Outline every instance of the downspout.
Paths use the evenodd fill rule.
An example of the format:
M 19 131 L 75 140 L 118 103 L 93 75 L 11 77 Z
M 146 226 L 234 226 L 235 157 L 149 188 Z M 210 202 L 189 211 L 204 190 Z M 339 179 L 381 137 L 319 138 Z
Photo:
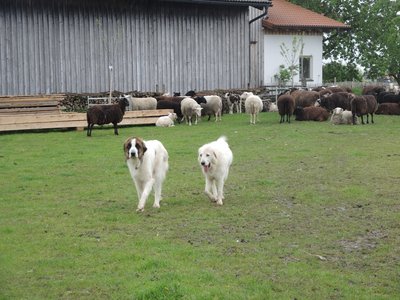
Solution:
M 267 16 L 268 12 L 268 8 L 271 6 L 273 6 L 269 4 L 263 7 L 264 12 L 260 15 L 256 17 L 249 21 L 249 24 L 251 24 L 255 21 L 265 16 Z
M 254 18 L 249 21 L 249 25 L 248 29 L 249 33 L 248 32 L 249 40 L 249 54 L 248 60 L 249 64 L 248 69 L 248 88 L 250 88 L 251 74 L 251 45 L 252 41 L 250 40 L 251 36 L 251 24 L 256 21 L 260 19 L 260 18 L 267 17 L 268 13 L 268 8 L 272 6 L 272 4 L 270 0 L 264 7 L 263 5 L 263 10 L 264 12 L 260 15 Z

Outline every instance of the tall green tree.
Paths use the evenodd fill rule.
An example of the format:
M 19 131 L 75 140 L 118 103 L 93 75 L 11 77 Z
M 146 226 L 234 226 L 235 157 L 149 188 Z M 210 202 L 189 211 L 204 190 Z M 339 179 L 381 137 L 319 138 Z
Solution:
M 356 63 L 364 67 L 371 78 L 376 78 L 383 75 L 392 75 L 400 85 L 400 16 L 396 15 L 400 8 L 400 0 L 307 0 L 291 0 L 290 2 L 294 3 L 306 8 L 325 15 L 336 20 L 344 22 L 353 28 L 349 31 L 343 32 L 335 31 L 328 33 L 324 36 L 324 58 L 335 60 L 339 58 L 346 60 L 349 63 Z
M 328 82 L 330 83 L 336 81 L 340 82 L 349 81 L 361 81 L 363 76 L 360 71 L 355 64 L 350 63 L 345 65 L 339 62 L 331 62 L 324 65 L 323 68 L 323 76 L 324 82 Z

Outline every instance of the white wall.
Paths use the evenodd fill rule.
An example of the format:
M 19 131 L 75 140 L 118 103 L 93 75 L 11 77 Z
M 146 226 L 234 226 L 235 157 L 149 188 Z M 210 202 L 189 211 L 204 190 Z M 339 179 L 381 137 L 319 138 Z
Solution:
M 279 66 L 283 64 L 288 67 L 284 59 L 280 53 L 280 46 L 283 42 L 290 50 L 292 46 L 292 41 L 295 34 L 272 34 L 266 33 L 264 36 L 264 85 L 276 85 L 277 82 L 273 76 L 279 72 Z M 314 86 L 317 85 L 321 85 L 323 80 L 322 75 L 322 34 L 316 34 L 312 35 L 297 35 L 298 38 L 302 37 L 304 43 L 303 56 L 312 56 L 312 67 L 311 76 L 314 81 L 307 83 Z M 300 86 L 299 75 L 294 76 L 294 84 Z M 286 84 L 290 85 L 291 81 Z

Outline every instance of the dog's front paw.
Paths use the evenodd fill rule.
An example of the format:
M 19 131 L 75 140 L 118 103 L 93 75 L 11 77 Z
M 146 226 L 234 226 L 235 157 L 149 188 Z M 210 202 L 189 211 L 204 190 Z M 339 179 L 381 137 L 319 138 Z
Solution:
M 223 203 L 222 199 L 220 199 L 216 201 L 217 206 L 218 205 L 221 205 L 222 207 Z
M 154 203 L 153 206 L 153 208 L 160 208 L 160 204 Z
M 136 212 L 143 212 L 144 211 L 144 207 L 138 207 L 136 210 Z

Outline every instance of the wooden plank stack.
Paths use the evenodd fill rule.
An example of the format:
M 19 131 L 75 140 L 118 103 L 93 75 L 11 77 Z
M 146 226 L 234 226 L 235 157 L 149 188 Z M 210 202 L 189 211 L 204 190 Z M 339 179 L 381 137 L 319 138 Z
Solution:
M 60 94 L 56 94 L 54 95 L 25 96 L 20 96 L 0 97 L 0 116 L 8 114 L 20 114 L 45 113 L 56 114 L 60 113 L 59 102 L 64 96 Z
M 30 97 L 26 96 L 0 97 L 0 132 L 24 130 L 46 129 L 71 128 L 82 129 L 87 126 L 86 113 L 69 113 L 61 112 L 58 105 L 59 101 L 63 95 L 51 95 L 49 96 L 40 96 Z M 122 121 L 118 126 L 131 125 L 154 124 L 158 118 L 167 114 L 173 111 L 168 109 L 158 110 L 127 111 Z

